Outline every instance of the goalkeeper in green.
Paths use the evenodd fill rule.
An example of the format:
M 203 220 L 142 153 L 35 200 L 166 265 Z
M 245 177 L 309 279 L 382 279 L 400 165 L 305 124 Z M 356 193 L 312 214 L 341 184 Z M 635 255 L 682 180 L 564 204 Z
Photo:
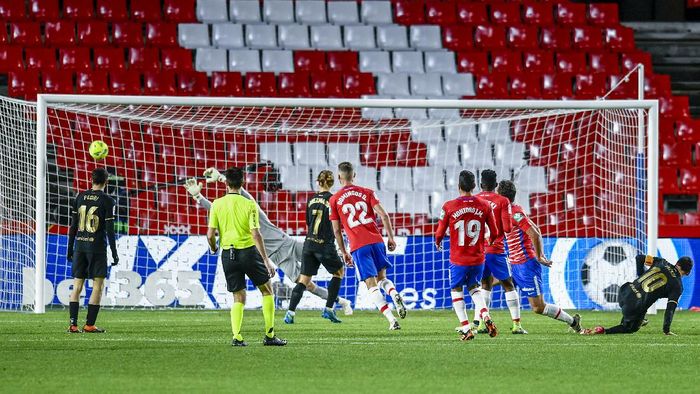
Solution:
M 270 258 L 294 284 L 298 282 L 301 271 L 302 254 L 304 242 L 293 239 L 285 232 L 273 224 L 262 209 L 258 206 L 260 225 L 260 231 L 265 243 L 265 248 Z M 201 194 L 203 185 L 192 178 L 186 181 L 184 186 L 199 206 L 209 211 L 212 203 Z M 226 178 L 216 168 L 209 168 L 204 173 L 207 183 L 224 182 Z M 306 288 L 311 293 L 325 300 L 328 298 L 328 290 L 310 281 Z M 350 301 L 339 296 L 337 302 L 343 310 L 345 315 L 350 315 L 354 312 Z M 239 191 L 243 197 L 254 201 L 253 197 L 242 187 Z

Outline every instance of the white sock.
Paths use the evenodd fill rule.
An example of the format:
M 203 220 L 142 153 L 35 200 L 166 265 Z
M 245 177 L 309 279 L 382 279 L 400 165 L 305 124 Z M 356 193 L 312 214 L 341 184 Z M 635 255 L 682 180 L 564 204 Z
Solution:
M 393 298 L 398 293 L 393 282 L 387 278 L 385 278 L 381 280 L 378 284 L 384 292 Z
M 487 320 L 490 318 L 488 309 L 486 306 L 481 289 L 481 288 L 477 287 L 469 291 L 475 306 L 475 310 L 479 312 L 478 313 L 482 320 Z
M 518 322 L 520 321 L 520 309 L 519 296 L 517 290 L 513 290 L 505 293 L 505 299 L 513 321 Z
M 492 295 L 492 291 L 488 290 L 481 289 L 481 292 L 483 296 L 486 307 L 490 309 L 491 307 Z
M 470 329 L 470 326 L 467 315 L 467 312 L 465 308 L 464 295 L 463 291 L 452 291 L 451 295 L 453 307 L 462 327 L 466 329 Z
M 397 320 L 393 315 L 391 310 L 379 288 L 375 286 L 369 289 L 368 288 L 370 298 L 375 305 L 384 315 L 390 323 L 392 323 Z
M 572 316 L 571 316 L 565 311 L 557 305 L 550 304 L 546 304 L 544 310 L 543 314 L 557 320 L 563 321 L 569 325 L 573 324 L 574 321 Z

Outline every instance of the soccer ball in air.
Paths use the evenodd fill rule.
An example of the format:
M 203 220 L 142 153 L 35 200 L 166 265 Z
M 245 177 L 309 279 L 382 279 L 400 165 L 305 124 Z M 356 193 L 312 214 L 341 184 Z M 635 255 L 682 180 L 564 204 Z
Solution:
M 91 143 L 89 147 L 89 152 L 92 157 L 96 160 L 101 160 L 108 156 L 109 150 L 108 145 L 104 142 L 100 140 L 96 140 Z
M 581 269 L 581 278 L 584 290 L 591 300 L 604 309 L 618 309 L 618 292 L 621 285 L 634 279 L 636 274 L 636 249 L 628 243 L 623 241 L 605 241 L 592 248 L 586 257 Z

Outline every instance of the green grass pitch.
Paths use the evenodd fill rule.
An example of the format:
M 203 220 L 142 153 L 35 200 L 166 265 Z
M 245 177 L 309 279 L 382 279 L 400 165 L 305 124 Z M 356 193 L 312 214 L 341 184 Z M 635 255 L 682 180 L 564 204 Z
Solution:
M 170 311 L 125 311 L 104 309 L 97 323 L 109 331 L 105 334 L 67 334 L 67 310 L 51 311 L 43 315 L 0 313 L 0 392 L 76 392 L 83 391 L 114 392 L 345 393 L 456 393 L 477 392 L 484 393 L 675 392 L 700 392 L 700 313 L 678 312 L 672 329 L 680 336 L 670 337 L 661 334 L 663 314 L 651 316 L 649 325 L 633 335 L 583 337 L 568 332 L 564 324 L 523 310 L 523 325 L 531 334 L 524 336 L 510 335 L 508 312 L 493 312 L 501 332 L 497 338 L 480 335 L 472 342 L 461 342 L 454 331 L 457 321 L 452 311 L 411 311 L 402 323 L 403 331 L 389 332 L 386 321 L 378 312 L 360 311 L 343 318 L 343 324 L 333 324 L 320 318 L 318 311 L 302 311 L 297 314 L 297 323 L 289 326 L 282 323 L 283 311 L 277 311 L 276 327 L 278 335 L 289 340 L 289 346 L 282 348 L 262 347 L 262 313 L 258 310 L 245 311 L 243 332 L 249 348 L 231 348 L 229 311 L 174 310 Z M 617 324 L 620 314 L 582 311 L 584 326 Z M 81 309 L 80 320 L 84 319 L 86 311 Z

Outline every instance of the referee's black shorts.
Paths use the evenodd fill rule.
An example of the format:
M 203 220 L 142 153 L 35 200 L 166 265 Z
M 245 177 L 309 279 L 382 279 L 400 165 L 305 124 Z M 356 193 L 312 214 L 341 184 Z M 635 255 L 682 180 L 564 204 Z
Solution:
M 72 274 L 73 278 L 83 279 L 106 278 L 108 269 L 107 256 L 107 253 L 96 253 L 80 251 L 76 251 L 73 257 L 72 266 Z
M 622 316 L 621 325 L 625 327 L 626 331 L 631 333 L 639 330 L 646 314 L 646 310 L 641 300 L 632 288 L 632 286 L 629 282 L 622 285 L 620 288 L 618 296 L 618 301 L 622 311 Z
M 227 249 L 222 251 L 222 263 L 227 285 L 228 292 L 237 292 L 246 288 L 246 284 L 245 275 L 249 278 L 256 287 L 265 284 L 270 278 L 262 258 L 255 246 L 242 249 Z
M 316 275 L 320 266 L 323 265 L 330 274 L 335 273 L 343 267 L 343 263 L 340 258 L 333 244 L 318 244 L 312 241 L 307 240 L 304 245 L 302 256 L 301 274 L 310 277 Z

